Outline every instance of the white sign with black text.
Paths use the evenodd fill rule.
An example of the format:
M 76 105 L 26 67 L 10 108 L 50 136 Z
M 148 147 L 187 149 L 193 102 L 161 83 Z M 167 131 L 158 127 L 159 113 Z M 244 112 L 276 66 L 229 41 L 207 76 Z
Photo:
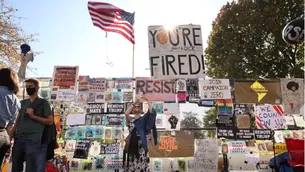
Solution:
M 231 99 L 231 93 L 229 79 L 211 79 L 207 80 L 199 80 L 199 88 L 200 98 L 203 99 Z
M 201 25 L 179 25 L 167 30 L 165 26 L 149 26 L 148 29 L 149 53 L 150 59 L 150 65 L 151 75 L 152 79 L 162 79 L 185 78 L 205 78 L 205 73 L 204 60 L 202 42 Z

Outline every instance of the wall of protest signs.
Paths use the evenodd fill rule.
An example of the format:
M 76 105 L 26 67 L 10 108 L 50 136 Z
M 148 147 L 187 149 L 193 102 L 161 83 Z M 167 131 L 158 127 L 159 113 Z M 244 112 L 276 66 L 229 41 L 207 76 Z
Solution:
M 154 79 L 162 79 L 185 78 L 205 78 L 205 72 L 203 50 L 202 44 L 201 27 L 200 25 L 178 25 L 173 28 L 173 30 L 166 30 L 164 26 L 148 26 L 148 33 L 149 53 L 150 63 L 151 77 Z
M 90 76 L 82 80 L 82 89 L 76 87 L 77 81 L 71 87 L 54 86 L 52 81 L 49 87 L 50 93 L 60 95 L 50 100 L 57 106 L 62 104 L 68 100 L 73 100 L 73 102 L 64 105 L 64 109 L 69 107 L 73 113 L 68 113 L 65 120 L 63 113 L 56 113 L 60 120 L 59 128 L 63 127 L 63 120 L 67 126 L 65 134 L 65 148 L 62 148 L 70 158 L 71 162 L 71 169 L 86 170 L 91 169 L 110 170 L 121 168 L 122 160 L 122 149 L 123 145 L 121 141 L 126 135 L 126 122 L 124 116 L 116 113 L 123 113 L 128 107 L 132 98 L 132 94 L 126 94 L 129 100 L 124 101 L 123 95 L 123 93 L 132 93 L 132 79 L 128 78 L 90 78 Z M 195 100 L 197 94 L 201 93 L 196 91 L 196 84 L 192 84 L 198 82 L 189 82 L 190 78 L 178 86 L 175 81 L 170 82 L 173 86 L 172 93 L 153 103 L 158 112 L 157 119 L 157 128 L 168 131 L 176 130 L 176 137 L 162 137 L 161 142 L 156 147 L 150 144 L 151 168 L 163 171 L 170 168 L 174 170 L 189 171 L 193 170 L 196 166 L 196 161 L 193 157 L 195 152 L 193 135 L 186 132 L 179 131 L 181 118 L 178 104 L 173 102 L 178 100 L 177 96 L 178 92 L 186 92 L 185 96 L 193 96 Z M 250 129 L 245 122 L 250 119 L 243 118 L 247 115 L 256 115 L 257 113 L 252 110 L 254 106 L 247 104 L 237 104 L 233 106 L 229 101 L 224 102 L 222 99 L 216 101 L 220 107 L 225 108 L 218 112 L 224 116 L 232 116 L 236 118 L 236 124 L 237 128 L 226 126 L 217 127 L 217 137 L 236 140 L 237 143 L 247 141 L 247 155 L 244 146 L 242 147 L 243 153 L 229 155 L 230 169 L 239 169 L 252 170 L 255 166 L 255 162 L 259 161 L 261 168 L 269 163 L 270 155 L 272 133 L 270 129 Z M 283 144 L 285 137 L 304 138 L 304 133 L 297 130 L 285 130 L 275 133 L 276 145 L 276 153 L 284 150 Z M 148 87 L 148 93 L 154 86 L 156 90 L 164 80 L 150 80 L 142 89 L 147 90 L 146 85 Z M 247 160 L 249 164 L 243 164 L 235 163 L 235 159 L 241 161 Z M 252 147 L 249 142 L 254 138 L 259 141 Z M 48 81 L 42 79 L 44 88 L 48 88 Z M 293 115 L 291 121 L 297 120 L 299 116 Z M 228 113 L 226 106 L 231 107 L 232 113 Z M 159 81 L 157 85 L 148 85 L 155 81 Z M 88 95 L 86 98 L 80 99 L 81 94 Z M 101 98 L 108 94 L 108 99 Z M 298 122 L 299 127 L 305 124 Z M 78 96 L 71 94 L 72 92 L 77 93 Z M 168 100 L 173 103 L 163 103 Z M 64 78 L 64 75 L 55 75 Z M 102 141 L 96 141 L 96 139 L 102 139 Z M 210 163 L 209 167 L 216 163 Z M 67 74 L 64 69 L 62 73 Z M 248 153 L 251 151 L 255 152 L 252 154 Z M 81 81 L 81 77 L 79 77 L 79 82 Z M 176 125 L 176 128 L 171 128 Z M 57 73 L 61 72 L 59 69 Z

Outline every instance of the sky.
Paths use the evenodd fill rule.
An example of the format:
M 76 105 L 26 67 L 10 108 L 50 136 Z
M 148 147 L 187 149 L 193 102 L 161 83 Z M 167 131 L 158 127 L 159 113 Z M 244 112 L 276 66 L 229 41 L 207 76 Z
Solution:
M 105 38 L 106 33 L 97 27 L 93 26 L 87 7 L 88 0 L 28 0 L 24 1 L 18 0 L 6 0 L 7 4 L 18 10 L 16 15 L 23 18 L 19 22 L 23 29 L 27 33 L 38 33 L 37 42 L 29 43 L 33 51 L 42 51 L 43 53 L 35 57 L 34 62 L 28 64 L 30 67 L 36 69 L 32 72 L 28 71 L 27 77 L 52 77 L 53 69 L 55 65 L 79 66 L 79 75 L 89 75 L 92 77 L 132 77 L 132 44 L 122 36 L 116 33 L 108 33 L 108 39 Z M 148 39 L 148 25 L 168 25 L 197 24 L 201 25 L 203 42 L 206 43 L 212 28 L 212 23 L 219 12 L 221 7 L 226 4 L 228 0 L 128 0 L 106 0 L 102 2 L 107 2 L 129 12 L 136 12 L 135 17 L 135 53 L 134 57 L 135 63 L 135 76 L 150 77 L 150 72 L 145 68 L 149 68 Z M 109 62 L 113 62 L 113 66 L 106 65 L 108 53 Z M 198 107 L 198 112 L 202 114 L 202 109 Z

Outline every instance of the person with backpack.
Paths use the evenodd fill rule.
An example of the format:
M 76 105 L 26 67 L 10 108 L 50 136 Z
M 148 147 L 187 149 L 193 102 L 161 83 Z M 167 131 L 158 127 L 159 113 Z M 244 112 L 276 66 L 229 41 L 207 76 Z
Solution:
M 129 128 L 129 134 L 126 140 L 123 156 L 123 164 L 125 172 L 145 172 L 149 171 L 149 159 L 147 139 L 147 135 L 151 133 L 151 130 L 153 130 L 154 142 L 156 146 L 157 142 L 157 132 L 155 123 L 156 119 L 156 112 L 152 108 L 151 102 L 145 96 L 137 98 L 135 102 L 126 110 L 125 114 L 128 130 Z M 147 101 L 148 105 L 148 112 L 141 117 L 142 110 L 140 104 L 143 100 Z M 130 113 L 134 114 L 134 119 L 131 119 L 129 115 L 132 114 Z
M 53 124 L 53 119 L 50 105 L 48 101 L 42 98 L 38 97 L 38 93 L 40 88 L 38 80 L 34 79 L 28 79 L 25 81 L 26 91 L 29 96 L 29 98 L 21 101 L 21 109 L 17 118 L 16 124 L 13 129 L 14 133 L 14 144 L 12 150 L 12 172 L 23 172 L 23 162 L 26 161 L 26 171 L 31 172 L 37 172 L 38 168 L 37 164 L 39 159 L 38 158 L 38 154 L 41 147 L 42 140 L 42 136 L 45 128 L 45 126 L 49 126 Z

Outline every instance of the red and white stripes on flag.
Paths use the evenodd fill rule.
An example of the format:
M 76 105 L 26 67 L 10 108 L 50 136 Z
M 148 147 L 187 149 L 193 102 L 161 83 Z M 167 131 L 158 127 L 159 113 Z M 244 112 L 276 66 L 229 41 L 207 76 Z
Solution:
M 130 13 L 123 10 L 113 5 L 107 3 L 101 2 L 95 2 L 89 1 L 88 4 L 88 9 L 94 26 L 96 26 L 107 32 L 113 32 L 118 33 L 125 37 L 127 39 L 133 44 L 135 44 L 134 34 L 134 30 L 133 26 L 134 22 L 134 17 L 135 13 Z

